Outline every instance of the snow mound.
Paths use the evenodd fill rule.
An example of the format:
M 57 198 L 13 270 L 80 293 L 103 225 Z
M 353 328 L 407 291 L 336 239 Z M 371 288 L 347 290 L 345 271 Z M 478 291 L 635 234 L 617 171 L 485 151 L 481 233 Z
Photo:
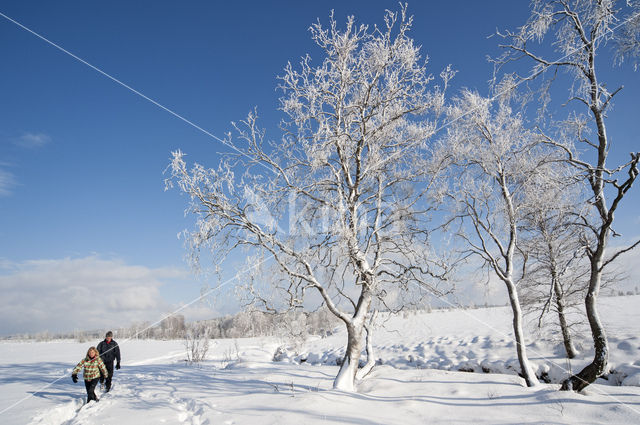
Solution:
M 635 386 L 640 387 L 640 372 L 635 374 L 627 377 L 622 381 L 622 385 L 625 386 Z
M 49 410 L 46 410 L 37 414 L 31 421 L 30 425 L 56 425 L 65 423 L 75 417 L 77 413 L 83 405 L 84 401 L 80 397 L 72 401 L 64 403 Z

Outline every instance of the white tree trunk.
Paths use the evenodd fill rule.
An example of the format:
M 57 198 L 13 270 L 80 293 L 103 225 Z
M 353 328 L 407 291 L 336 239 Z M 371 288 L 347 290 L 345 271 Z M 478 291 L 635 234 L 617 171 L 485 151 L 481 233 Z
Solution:
M 348 338 L 346 352 L 340 369 L 334 381 L 333 388 L 351 392 L 355 390 L 355 381 L 362 350 L 363 337 L 363 333 L 365 326 L 365 320 L 368 314 L 372 299 L 371 295 L 366 288 L 367 283 L 363 283 L 364 287 L 356 306 L 355 313 L 351 319 L 345 322 L 347 329 L 347 334 Z
M 530 387 L 538 385 L 540 384 L 532 368 L 527 356 L 522 323 L 523 322 L 521 309 L 516 287 L 511 279 L 507 279 L 505 282 L 508 291 L 510 303 L 513 315 L 513 327 L 516 344 L 518 360 L 520 365 L 522 377 L 524 378 L 527 386 Z
M 364 329 L 366 333 L 366 347 L 367 361 L 365 365 L 357 371 L 356 375 L 356 379 L 359 380 L 363 379 L 367 375 L 368 375 L 375 365 L 375 359 L 373 351 L 373 342 L 372 344 L 373 336 L 373 324 L 378 314 L 378 310 L 375 310 L 372 315 L 368 323 L 364 325 Z
M 334 381 L 333 388 L 351 392 L 355 391 L 355 380 L 362 349 L 362 337 L 364 326 L 363 321 L 354 321 L 347 325 L 348 342 L 346 352 L 340 369 Z

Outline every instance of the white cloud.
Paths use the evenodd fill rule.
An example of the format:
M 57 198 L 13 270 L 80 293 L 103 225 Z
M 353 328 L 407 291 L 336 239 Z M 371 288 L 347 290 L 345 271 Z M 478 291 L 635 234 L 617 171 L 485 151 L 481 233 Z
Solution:
M 214 317 L 223 315 L 223 313 L 216 312 L 212 306 L 206 304 L 205 302 L 199 300 L 187 305 L 183 304 L 174 310 L 180 310 L 177 313 L 185 316 L 188 321 L 197 321 L 210 319 Z
M 14 140 L 14 144 L 21 147 L 31 149 L 39 148 L 45 145 L 51 141 L 51 137 L 43 133 L 33 133 L 27 132 L 18 138 Z
M 16 186 L 16 182 L 13 174 L 7 171 L 0 168 L 0 197 L 7 196 L 11 195 L 12 191 L 12 188 Z
M 0 334 L 33 333 L 47 330 L 51 332 L 98 329 L 127 326 L 134 322 L 159 320 L 168 311 L 173 311 L 172 306 L 162 298 L 160 289 L 168 280 L 189 278 L 186 271 L 173 268 L 162 268 L 152 269 L 142 266 L 128 265 L 117 259 L 103 259 L 96 255 L 83 258 L 69 258 L 53 260 L 36 260 L 19 263 L 13 263 L 3 260 L 0 269 Z

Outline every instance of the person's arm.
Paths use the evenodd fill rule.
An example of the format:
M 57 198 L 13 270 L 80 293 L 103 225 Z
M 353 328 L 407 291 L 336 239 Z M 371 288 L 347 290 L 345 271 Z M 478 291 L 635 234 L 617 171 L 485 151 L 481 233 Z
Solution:
M 99 358 L 98 363 L 99 368 L 102 374 L 106 377 L 108 377 L 108 372 L 104 363 L 101 358 Z
M 116 341 L 115 345 L 116 344 L 114 349 L 115 351 L 115 355 L 117 363 L 116 364 L 116 369 L 120 369 L 120 364 L 121 358 L 119 346 Z
M 76 383 L 78 379 L 77 376 L 78 373 L 82 368 L 85 362 L 85 359 L 84 359 L 80 361 L 73 370 L 72 373 L 72 379 L 74 383 Z
M 85 359 L 84 359 L 80 361 L 73 370 L 72 373 L 72 375 L 77 375 L 80 371 L 84 365 L 85 361 Z

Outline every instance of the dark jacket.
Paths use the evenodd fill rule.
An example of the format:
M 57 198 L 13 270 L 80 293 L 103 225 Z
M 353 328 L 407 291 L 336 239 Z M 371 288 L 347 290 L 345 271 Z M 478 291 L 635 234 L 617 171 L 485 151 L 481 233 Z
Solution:
M 120 364 L 120 352 L 119 347 L 116 341 L 112 339 L 110 343 L 107 343 L 106 339 L 98 343 L 97 349 L 104 363 L 111 363 L 115 360 Z

